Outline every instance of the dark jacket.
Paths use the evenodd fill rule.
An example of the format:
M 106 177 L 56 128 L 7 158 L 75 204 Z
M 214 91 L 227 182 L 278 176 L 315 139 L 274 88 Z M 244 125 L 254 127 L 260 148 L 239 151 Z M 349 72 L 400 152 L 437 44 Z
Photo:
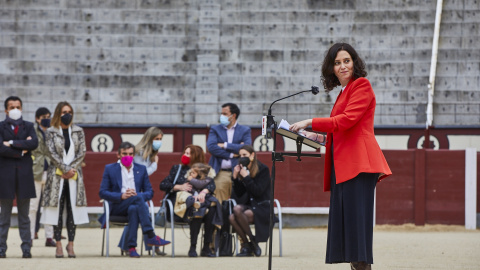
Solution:
M 233 186 L 233 191 L 238 198 L 246 198 L 246 201 L 239 203 L 250 206 L 254 214 L 255 236 L 255 240 L 258 242 L 266 242 L 269 236 L 270 212 L 270 173 L 268 167 L 260 162 L 258 162 L 259 170 L 257 174 L 254 178 L 248 176 L 241 180 L 238 178 L 234 180 L 232 176 Z
M 215 171 L 217 175 L 221 168 L 221 164 L 223 159 L 230 159 L 230 154 L 238 154 L 240 148 L 244 145 L 252 145 L 251 135 L 251 131 L 250 127 L 245 126 L 236 124 L 234 133 L 232 143 L 227 143 L 227 149 L 224 149 L 218 146 L 218 143 L 223 143 L 228 142 L 227 130 L 224 126 L 220 125 L 216 125 L 211 127 L 207 140 L 207 146 L 208 150 L 211 154 L 209 164 Z M 237 164 L 238 158 L 231 158 L 232 166 L 232 170 Z
M 31 152 L 38 147 L 38 140 L 35 132 L 33 123 L 24 121 L 19 126 L 17 135 L 15 135 L 9 123 L 3 120 L 0 124 L 0 199 L 14 199 L 16 194 L 18 199 L 36 198 L 33 176 Z M 5 146 L 2 142 L 13 140 L 13 144 L 9 147 Z M 28 150 L 28 152 L 22 155 L 22 150 Z M 30 136 L 32 140 L 26 140 Z
M 168 195 L 168 199 L 171 200 L 173 205 L 175 205 L 177 191 L 173 191 L 173 187 L 174 187 L 173 183 L 174 181 L 180 165 L 173 165 L 168 176 L 160 183 L 160 190 L 165 191 Z M 177 180 L 175 185 L 181 185 L 187 182 L 187 180 L 185 176 L 187 172 L 190 168 L 189 166 L 182 166 Z M 213 194 L 216 188 L 214 181 L 210 181 L 205 188 L 208 189 L 210 194 Z M 167 206 L 167 218 L 171 217 L 170 216 L 169 209 Z M 176 219 L 176 221 L 180 221 L 184 222 L 185 220 Z M 180 218 L 179 217 L 175 215 L 176 218 Z

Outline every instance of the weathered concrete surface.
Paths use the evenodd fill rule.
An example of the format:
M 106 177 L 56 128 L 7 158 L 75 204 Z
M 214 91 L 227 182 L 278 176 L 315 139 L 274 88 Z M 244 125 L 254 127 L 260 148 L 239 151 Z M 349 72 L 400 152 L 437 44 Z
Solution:
M 273 100 L 320 83 L 320 68 L 326 49 L 334 42 L 343 41 L 351 43 L 366 61 L 370 79 L 377 96 L 376 125 L 424 125 L 436 0 L 410 1 L 356 0 L 333 1 L 293 0 L 270 1 L 222 0 L 130 1 L 50 0 L 16 1 L 0 0 L 0 100 L 11 94 L 23 97 L 26 118 L 32 120 L 34 112 L 41 105 L 53 109 L 57 101 L 68 100 L 74 104 L 76 123 L 168 124 L 217 124 L 220 104 L 231 101 L 238 103 L 242 109 L 241 122 L 249 125 L 259 124 L 269 105 Z M 448 0 L 444 2 L 439 49 L 434 110 L 434 125 L 480 125 L 480 29 L 480 1 Z M 274 108 L 275 115 L 293 122 L 308 117 L 328 116 L 338 91 L 313 97 L 305 94 L 277 104 Z

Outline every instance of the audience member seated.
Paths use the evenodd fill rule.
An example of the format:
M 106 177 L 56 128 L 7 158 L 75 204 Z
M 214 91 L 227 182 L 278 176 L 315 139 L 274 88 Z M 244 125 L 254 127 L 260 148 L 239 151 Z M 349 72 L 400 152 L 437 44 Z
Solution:
M 172 166 L 169 175 L 161 182 L 160 187 L 161 190 L 171 194 L 169 197 L 173 204 L 179 206 L 176 202 L 177 200 L 177 193 L 182 191 L 193 192 L 193 186 L 187 179 L 192 165 L 198 163 L 205 164 L 205 156 L 202 148 L 196 145 L 187 145 L 181 158 L 181 164 Z M 217 211 L 217 206 L 207 206 L 204 215 L 197 215 L 197 218 L 186 213 L 186 204 L 183 217 L 176 214 L 174 216 L 176 222 L 188 222 L 190 225 L 190 237 L 191 245 L 188 254 L 189 257 L 197 257 L 196 247 L 198 235 L 203 221 L 205 231 L 203 248 L 200 255 L 206 257 L 216 257 L 209 246 L 212 241 L 212 236 L 215 225 L 221 226 L 223 222 L 221 218 L 221 211 Z M 193 200 L 188 202 L 193 204 L 197 202 L 201 204 L 210 198 L 214 197 L 212 195 L 215 189 L 215 182 L 210 180 L 206 185 L 196 196 L 193 196 Z M 212 168 L 206 176 L 213 179 L 216 176 Z M 177 182 L 174 182 L 178 172 Z M 191 196 L 189 192 L 187 196 Z M 181 215 L 178 209 L 177 212 Z M 170 213 L 166 216 L 169 217 Z
M 240 253 L 236 256 L 261 256 L 261 250 L 258 243 L 267 241 L 269 236 L 269 221 L 270 199 L 270 174 L 267 166 L 259 162 L 252 146 L 245 145 L 240 148 L 239 153 L 240 157 L 237 165 L 234 167 L 232 176 L 233 186 L 233 194 L 238 199 L 237 204 L 233 210 L 233 214 L 230 215 L 229 220 L 235 231 L 241 239 L 242 245 Z M 255 237 L 250 228 L 250 224 L 255 224 Z
M 162 239 L 154 233 L 147 206 L 145 202 L 149 200 L 153 197 L 153 192 L 145 166 L 133 162 L 133 158 L 135 150 L 134 145 L 128 142 L 123 142 L 120 145 L 117 155 L 119 161 L 105 166 L 99 194 L 101 198 L 107 200 L 110 204 L 110 215 L 121 215 L 128 216 L 129 224 L 129 230 L 126 240 L 128 244 L 130 257 L 139 258 L 139 254 L 136 252 L 137 240 L 137 232 L 139 223 L 145 236 L 147 235 L 146 245 L 151 246 L 161 246 L 169 244 L 171 242 Z M 104 214 L 99 220 L 104 227 L 105 221 Z
M 140 141 L 135 147 L 134 163 L 137 163 L 145 166 L 150 179 L 153 173 L 157 171 L 159 161 L 158 152 L 161 147 L 162 143 L 163 134 L 162 130 L 156 127 L 149 127 L 142 137 Z M 124 240 L 128 230 L 128 226 L 126 226 L 123 233 L 122 237 L 118 246 L 123 250 L 127 251 L 128 249 L 127 243 Z M 156 246 L 155 251 L 157 255 L 167 255 Z M 146 250 L 151 250 L 148 246 Z

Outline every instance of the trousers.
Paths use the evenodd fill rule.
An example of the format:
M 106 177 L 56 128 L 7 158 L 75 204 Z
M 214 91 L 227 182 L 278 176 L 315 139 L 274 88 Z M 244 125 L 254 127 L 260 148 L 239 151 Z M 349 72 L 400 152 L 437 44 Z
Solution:
M 232 172 L 222 171 L 220 171 L 214 179 L 216 188 L 215 191 L 215 196 L 221 205 L 223 201 L 228 199 L 231 197 L 232 191 L 232 182 L 231 178 L 232 176 Z
M 128 223 L 129 221 L 126 237 L 127 237 L 126 241 L 129 248 L 137 246 L 137 230 L 139 225 L 140 225 L 144 234 L 148 232 L 153 230 L 147 206 L 145 200 L 140 196 L 134 196 L 123 200 L 119 203 L 111 203 L 111 215 L 116 216 L 128 216 Z
M 30 250 L 31 246 L 30 220 L 28 216 L 29 211 L 30 199 L 17 199 L 18 219 L 18 223 L 20 238 L 22 242 L 21 247 L 22 250 Z M 7 241 L 8 233 L 10 226 L 11 215 L 13 206 L 13 199 L 1 199 L 0 202 L 0 250 L 7 251 Z
M 76 230 L 76 226 L 74 222 L 70 194 L 69 181 L 63 181 L 63 186 L 62 193 L 60 198 L 59 207 L 59 218 L 57 226 L 53 226 L 54 228 L 54 236 L 56 241 L 61 241 L 61 232 L 63 225 L 63 217 L 64 207 L 66 206 L 67 217 L 66 218 L 66 224 L 68 237 L 68 241 L 73 242 L 75 237 Z

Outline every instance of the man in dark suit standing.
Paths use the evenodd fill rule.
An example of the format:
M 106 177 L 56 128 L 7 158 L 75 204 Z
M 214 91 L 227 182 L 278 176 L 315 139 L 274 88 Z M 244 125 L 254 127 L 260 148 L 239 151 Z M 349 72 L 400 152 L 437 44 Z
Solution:
M 240 148 L 245 144 L 250 145 L 252 144 L 251 135 L 251 130 L 248 126 L 239 125 L 237 121 L 240 114 L 240 110 L 236 104 L 232 103 L 227 103 L 222 105 L 222 109 L 220 117 L 220 124 L 211 127 L 207 141 L 207 145 L 208 151 L 212 154 L 208 164 L 214 169 L 217 174 L 215 178 L 215 183 L 216 187 L 215 194 L 216 198 L 221 202 L 230 198 L 232 189 L 231 179 L 232 173 L 232 169 L 238 164 L 238 153 Z
M 22 117 L 22 102 L 20 98 L 15 96 L 10 96 L 4 102 L 5 107 L 6 119 L 0 123 L 0 205 L 1 209 L 0 216 L 0 258 L 6 258 L 7 240 L 10 223 L 13 201 L 16 197 L 18 212 L 18 225 L 22 242 L 21 247 L 23 254 L 23 258 L 31 258 L 31 238 L 29 212 L 30 198 L 36 198 L 32 166 L 33 164 L 30 152 L 38 147 L 38 142 L 33 123 L 24 121 Z
M 134 145 L 128 142 L 121 142 L 117 155 L 119 161 L 105 166 L 105 168 L 101 184 L 99 194 L 101 198 L 107 200 L 110 204 L 110 214 L 118 216 L 128 216 L 129 223 L 127 237 L 126 241 L 129 249 L 129 256 L 135 258 L 141 257 L 136 251 L 137 241 L 137 232 L 139 223 L 145 236 L 147 236 L 146 242 L 148 246 L 161 246 L 171 243 L 155 235 L 150 218 L 146 201 L 150 200 L 153 196 L 153 191 L 149 180 L 147 171 L 145 166 L 133 162 L 133 158 L 135 151 Z M 99 219 L 103 226 L 105 222 L 105 217 L 104 215 Z

